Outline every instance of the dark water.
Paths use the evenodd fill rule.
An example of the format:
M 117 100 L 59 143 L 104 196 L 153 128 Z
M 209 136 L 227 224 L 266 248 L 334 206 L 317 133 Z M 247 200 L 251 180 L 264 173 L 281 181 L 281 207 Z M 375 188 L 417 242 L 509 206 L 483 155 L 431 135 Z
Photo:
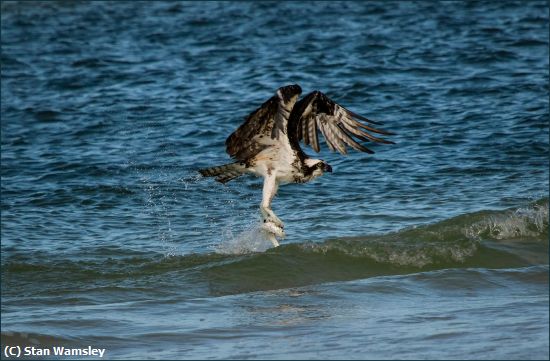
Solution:
M 548 359 L 548 321 L 549 51 L 548 2 L 524 2 L 408 2 L 322 3 L 2 2 L 1 47 L 1 129 L 2 345 L 106 347 L 107 358 L 360 358 Z M 273 208 L 286 224 L 287 237 L 280 248 L 270 250 L 256 228 L 262 181 L 253 178 L 239 179 L 224 186 L 196 176 L 196 168 L 227 162 L 223 142 L 248 114 L 284 84 L 299 83 L 306 93 L 317 88 L 353 111 L 384 122 L 384 127 L 397 133 L 394 145 L 373 146 L 376 155 L 354 153 L 344 157 L 323 150 L 321 157 L 333 165 L 334 172 L 309 184 L 282 186 Z

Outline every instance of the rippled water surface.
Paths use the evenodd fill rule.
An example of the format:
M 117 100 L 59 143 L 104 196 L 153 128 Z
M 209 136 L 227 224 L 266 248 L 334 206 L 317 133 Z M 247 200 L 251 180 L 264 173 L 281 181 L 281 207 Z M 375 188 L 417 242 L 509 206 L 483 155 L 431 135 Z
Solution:
M 548 2 L 311 2 L 307 3 L 65 2 L 1 2 L 1 131 L 2 345 L 105 347 L 107 358 L 242 358 L 336 358 L 359 359 L 420 358 L 491 359 L 548 359 L 548 321 L 549 51 Z M 244 177 L 223 185 L 198 176 L 196 169 L 228 162 L 223 141 L 251 111 L 272 95 L 279 86 L 298 82 L 306 93 L 317 88 L 351 110 L 384 123 L 397 145 L 372 145 L 375 155 L 351 153 L 345 157 L 323 150 L 320 155 L 335 171 L 308 184 L 282 186 L 272 206 L 286 225 L 287 237 L 276 250 L 257 232 L 262 180 Z

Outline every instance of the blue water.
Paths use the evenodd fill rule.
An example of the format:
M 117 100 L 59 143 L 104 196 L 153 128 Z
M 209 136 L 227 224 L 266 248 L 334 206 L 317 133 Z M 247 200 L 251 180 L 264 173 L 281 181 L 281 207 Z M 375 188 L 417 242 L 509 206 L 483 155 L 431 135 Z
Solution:
M 511 359 L 549 359 L 548 244 L 549 132 L 549 3 L 529 2 L 326 2 L 312 3 L 238 2 L 1 2 L 1 130 L 2 348 L 7 345 L 102 347 L 109 359 L 154 358 L 184 359 L 197 358 L 284 359 L 299 358 L 393 359 L 400 358 Z M 330 163 L 335 171 L 310 183 L 282 186 L 273 204 L 274 212 L 285 222 L 287 237 L 276 250 L 257 232 L 262 179 L 243 177 L 224 185 L 199 176 L 196 169 L 228 162 L 224 139 L 281 85 L 299 83 L 306 93 L 317 89 L 354 112 L 384 123 L 383 128 L 395 132 L 395 145 L 369 145 L 376 154 L 351 153 L 345 157 L 324 149 L 319 156 Z

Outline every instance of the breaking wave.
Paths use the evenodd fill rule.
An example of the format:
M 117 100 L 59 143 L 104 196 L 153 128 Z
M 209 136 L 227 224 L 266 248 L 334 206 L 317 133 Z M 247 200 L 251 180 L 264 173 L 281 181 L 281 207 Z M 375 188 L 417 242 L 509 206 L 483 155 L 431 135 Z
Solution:
M 130 288 L 134 287 L 144 291 L 140 280 L 165 282 L 167 291 L 172 287 L 181 289 L 181 282 L 197 284 L 205 287 L 187 287 L 191 289 L 205 291 L 209 294 L 229 294 L 261 290 L 292 287 L 325 282 L 358 279 L 376 276 L 402 274 L 450 268 L 508 268 L 548 264 L 548 199 L 544 198 L 525 207 L 499 211 L 484 211 L 463 215 L 437 223 L 410 228 L 393 233 L 360 237 L 331 239 L 323 242 L 311 242 L 288 244 L 258 252 L 266 247 L 265 240 L 258 240 L 254 226 L 237 238 L 230 234 L 219 250 L 211 253 L 170 256 L 139 251 L 126 252 L 121 258 L 122 249 L 103 248 L 96 251 L 97 256 L 80 260 L 68 260 L 59 255 L 17 253 L 2 259 L 3 292 L 11 292 L 13 288 L 25 287 L 25 282 L 46 282 L 59 285 L 61 291 L 65 285 L 93 283 L 95 287 L 119 287 L 121 279 Z

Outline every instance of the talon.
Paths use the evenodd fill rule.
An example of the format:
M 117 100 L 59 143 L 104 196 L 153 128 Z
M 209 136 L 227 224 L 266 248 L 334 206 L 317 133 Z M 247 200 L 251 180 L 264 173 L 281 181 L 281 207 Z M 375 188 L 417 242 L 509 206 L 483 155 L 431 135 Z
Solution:
M 264 223 L 270 222 L 275 224 L 281 228 L 284 228 L 283 222 L 275 215 L 271 209 L 263 207 L 261 207 L 261 213 L 262 219 Z
M 262 228 L 267 232 L 275 236 L 283 239 L 286 235 L 284 231 L 284 225 L 282 221 L 276 216 L 270 208 L 264 207 L 260 207 L 262 222 L 263 220 L 263 224 Z

